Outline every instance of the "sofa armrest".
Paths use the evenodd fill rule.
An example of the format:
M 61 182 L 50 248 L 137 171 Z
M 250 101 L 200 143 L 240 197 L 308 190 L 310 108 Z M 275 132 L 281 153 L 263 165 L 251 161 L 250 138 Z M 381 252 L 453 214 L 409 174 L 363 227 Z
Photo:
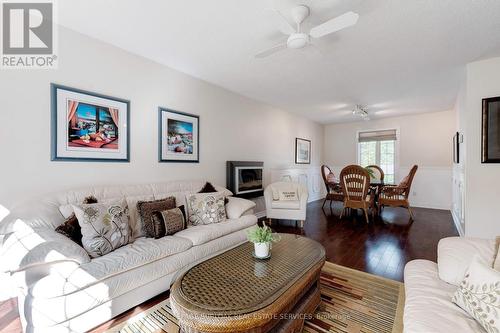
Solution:
M 271 186 L 267 186 L 264 191 L 265 204 L 266 208 L 267 209 L 271 209 L 271 207 L 273 199 L 273 191 Z
M 77 264 L 81 264 L 90 262 L 90 258 L 86 251 L 80 246 L 65 236 L 58 233 L 48 228 L 27 228 L 27 229 L 9 234 L 5 236 L 2 248 L 0 254 L 1 258 L 1 271 L 13 273 L 34 268 L 41 265 L 47 265 L 65 262 L 73 262 Z
M 495 249 L 495 240 L 490 240 L 473 238 L 453 237 L 449 237 L 440 240 L 438 246 L 438 270 L 440 279 L 446 282 L 457 286 L 461 283 L 472 260 L 477 255 L 483 262 L 491 267 L 493 265 L 494 257 L 496 256 Z

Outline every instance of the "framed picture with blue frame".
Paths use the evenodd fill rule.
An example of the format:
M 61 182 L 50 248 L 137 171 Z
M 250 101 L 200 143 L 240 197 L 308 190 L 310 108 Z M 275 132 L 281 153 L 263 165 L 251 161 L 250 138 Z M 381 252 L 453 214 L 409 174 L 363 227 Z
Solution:
M 159 107 L 158 114 L 158 122 L 159 126 L 158 131 L 159 135 L 158 152 L 158 156 L 159 162 L 174 162 L 199 163 L 199 116 L 165 108 Z
M 56 84 L 51 84 L 51 161 L 80 161 L 130 162 L 130 101 Z

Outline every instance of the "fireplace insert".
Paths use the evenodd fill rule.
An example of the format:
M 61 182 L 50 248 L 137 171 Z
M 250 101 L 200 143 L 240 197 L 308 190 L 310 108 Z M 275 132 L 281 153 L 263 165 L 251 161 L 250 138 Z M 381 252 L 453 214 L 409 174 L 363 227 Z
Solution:
M 261 196 L 263 195 L 263 162 L 227 161 L 227 188 L 232 191 L 235 196 L 249 198 Z

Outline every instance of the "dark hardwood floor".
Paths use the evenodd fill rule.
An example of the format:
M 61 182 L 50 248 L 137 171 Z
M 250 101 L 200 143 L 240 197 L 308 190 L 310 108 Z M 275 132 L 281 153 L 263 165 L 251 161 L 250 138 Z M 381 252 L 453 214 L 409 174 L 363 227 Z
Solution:
M 425 259 L 436 261 L 437 257 L 437 243 L 441 238 L 458 235 L 450 211 L 421 208 L 413 208 L 415 219 L 411 223 L 407 210 L 402 208 L 384 208 L 382 214 L 367 224 L 361 212 L 353 212 L 352 216 L 347 216 L 340 220 L 341 203 L 334 202 L 330 211 L 328 202 L 322 210 L 323 200 L 310 203 L 307 210 L 307 217 L 303 231 L 295 227 L 293 222 L 273 220 L 272 229 L 278 232 L 296 233 L 301 234 L 318 241 L 325 247 L 327 260 L 337 264 L 396 280 L 403 281 L 403 273 L 405 264 L 409 261 L 415 259 Z
M 332 211 L 326 204 L 325 209 L 321 208 L 323 200 L 313 202 L 308 205 L 307 218 L 303 230 L 295 227 L 292 221 L 273 221 L 272 227 L 276 232 L 298 233 L 316 240 L 325 247 L 327 260 L 337 264 L 396 280 L 403 281 L 403 275 L 404 265 L 409 261 L 415 259 L 428 259 L 436 262 L 437 252 L 437 244 L 440 238 L 458 235 L 449 211 L 419 208 L 414 208 L 415 221 L 411 224 L 407 210 L 398 208 L 385 208 L 382 215 L 367 225 L 361 213 L 339 219 L 341 205 L 334 202 Z M 16 333 L 21 332 L 20 322 L 17 311 L 17 303 L 15 299 L 0 302 L 0 331 L 6 333 Z M 124 313 L 93 330 L 93 333 L 101 332 L 126 320 L 138 313 L 168 298 L 169 293 L 166 292 Z

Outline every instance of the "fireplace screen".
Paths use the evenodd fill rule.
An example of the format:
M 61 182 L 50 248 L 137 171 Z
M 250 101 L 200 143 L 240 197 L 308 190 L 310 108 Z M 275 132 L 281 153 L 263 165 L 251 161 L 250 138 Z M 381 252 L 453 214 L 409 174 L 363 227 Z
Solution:
M 235 182 L 236 194 L 240 194 L 254 192 L 263 190 L 263 167 L 237 167 L 235 175 Z

